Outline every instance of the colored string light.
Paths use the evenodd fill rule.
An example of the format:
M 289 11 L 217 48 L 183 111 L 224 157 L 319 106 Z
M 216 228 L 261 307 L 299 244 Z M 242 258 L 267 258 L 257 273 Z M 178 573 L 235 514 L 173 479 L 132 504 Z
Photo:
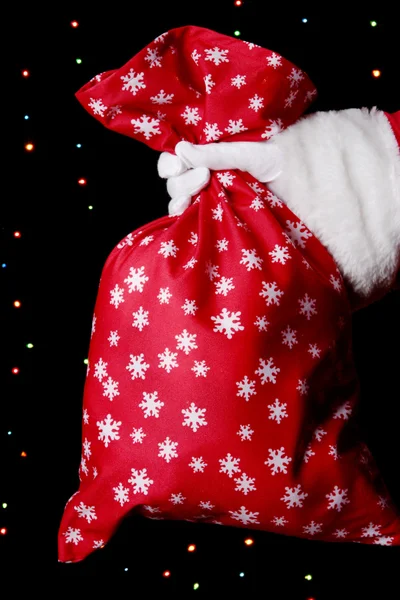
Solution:
M 375 68 L 372 72 L 373 77 L 378 78 L 381 76 L 381 71 L 376 69 Z
M 254 544 L 254 540 L 250 538 L 246 538 L 244 542 L 247 546 L 250 546 Z
M 17 374 L 19 373 L 19 368 L 17 367 L 15 367 L 12 369 L 12 373 L 16 375 Z
M 23 70 L 22 72 L 22 76 L 26 78 L 29 77 L 30 74 L 28 70 Z
M 82 185 L 86 185 L 87 181 L 85 178 L 81 178 L 78 180 L 78 184 Z
M 21 307 L 21 302 L 17 300 L 15 301 L 14 301 L 13 305 L 15 305 L 13 306 L 17 308 Z
M 19 231 L 15 231 L 17 232 L 14 232 L 14 236 L 15 238 L 19 238 L 21 237 L 21 233 Z
M 34 145 L 32 143 L 29 143 L 25 144 L 25 149 L 29 152 L 33 150 L 34 150 Z
M 76 28 L 80 25 L 79 24 L 75 19 L 74 21 L 71 21 L 70 25 L 72 26 L 70 27 Z
M 197 547 L 193 544 L 190 544 L 187 549 L 190 552 L 194 552 L 196 548 Z

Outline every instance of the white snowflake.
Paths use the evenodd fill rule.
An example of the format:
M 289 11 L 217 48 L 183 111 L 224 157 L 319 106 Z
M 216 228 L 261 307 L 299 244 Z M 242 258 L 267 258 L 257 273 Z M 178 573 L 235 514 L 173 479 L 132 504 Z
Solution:
M 89 425 L 89 415 L 87 409 L 85 408 L 83 412 L 83 423 L 87 425 L 88 423 Z
M 207 94 L 211 94 L 212 89 L 215 85 L 215 83 L 212 78 L 212 74 L 208 74 L 203 78 L 205 86 L 205 90 Z
M 308 354 L 309 352 L 312 356 L 312 358 L 320 358 L 320 353 L 321 351 L 317 344 L 309 344 Z
M 122 114 L 122 105 L 116 105 L 109 108 L 106 116 L 110 119 L 113 120 L 118 114 Z
M 375 524 L 372 523 L 374 522 L 370 522 L 368 526 L 369 527 L 366 527 L 362 528 L 362 537 L 375 537 L 380 535 L 380 531 L 381 525 Z
M 170 257 L 168 256 L 176 257 L 176 254 L 178 250 L 178 248 L 175 244 L 173 240 L 170 240 L 166 242 L 161 242 L 160 251 L 159 249 L 158 254 L 160 254 L 165 258 Z
M 266 190 L 258 181 L 254 181 L 256 182 L 250 183 L 248 184 L 251 189 L 257 194 L 263 194 L 267 191 Z
M 104 547 L 104 543 L 105 544 L 103 539 L 99 539 L 101 540 L 95 540 L 93 543 L 93 549 L 98 549 Z
M 206 264 L 206 269 L 205 271 L 211 281 L 215 278 L 220 277 L 220 275 L 218 272 L 219 266 L 217 265 L 212 265 L 212 264 L 209 260 Z
M 178 453 L 176 451 L 177 445 L 178 447 L 178 442 L 174 442 L 167 436 L 164 441 L 158 444 L 159 450 L 158 457 L 164 458 L 167 463 L 169 463 L 173 457 L 174 458 L 178 457 Z
M 108 340 L 110 344 L 110 347 L 114 346 L 118 346 L 118 342 L 120 339 L 120 337 L 117 330 L 115 331 L 110 331 L 110 336 L 109 334 Z
M 230 118 L 228 127 L 225 128 L 225 131 L 232 135 L 234 135 L 248 130 L 248 128 L 243 124 L 243 120 L 241 119 L 235 120 L 231 120 Z
M 144 57 L 147 62 L 149 62 L 150 68 L 155 67 L 153 66 L 159 67 L 163 66 L 162 65 L 161 61 L 162 57 L 160 56 L 157 48 L 151 49 L 152 48 L 147 48 L 147 55 Z
M 247 425 L 240 425 L 239 431 L 237 433 L 242 441 L 251 441 L 254 430 L 252 430 L 250 425 L 249 424 Z
M 173 368 L 177 368 L 179 366 L 176 360 L 177 356 L 177 353 L 172 352 L 167 348 L 165 348 L 164 352 L 157 355 L 160 360 L 158 367 L 165 369 L 167 373 L 170 373 Z
M 206 364 L 205 360 L 201 361 L 194 361 L 194 366 L 190 369 L 195 373 L 196 377 L 201 377 L 199 376 L 207 377 L 207 372 L 211 369 Z
M 205 52 L 207 55 L 205 59 L 207 61 L 211 61 L 217 66 L 221 63 L 225 62 L 229 62 L 229 59 L 227 58 L 228 50 L 223 50 L 216 46 L 212 49 L 205 49 Z
M 194 473 L 199 472 L 203 473 L 205 468 L 207 465 L 206 461 L 205 463 L 202 457 L 192 457 L 192 462 L 188 464 L 193 470 Z
M 295 223 L 289 220 L 286 221 L 287 227 L 287 234 L 290 239 L 294 245 L 305 249 L 305 241 L 313 236 L 312 235 L 302 222 Z
M 379 496 L 379 499 L 377 503 L 378 505 L 382 510 L 389 507 L 389 500 L 388 498 L 383 496 Z
M 236 483 L 235 491 L 239 491 L 246 495 L 250 492 L 252 491 L 256 491 L 256 488 L 254 484 L 255 480 L 255 478 L 248 477 L 245 473 L 242 473 L 240 477 L 233 479 Z
M 288 325 L 286 329 L 281 332 L 283 338 L 282 343 L 286 345 L 291 349 L 292 349 L 294 345 L 298 343 L 298 341 L 296 337 L 296 331 L 291 329 Z
M 169 32 L 165 32 L 161 34 L 154 39 L 154 43 L 163 43 L 165 42 L 165 38 L 167 37 Z
M 255 374 L 259 375 L 261 379 L 261 384 L 263 385 L 267 382 L 276 384 L 276 375 L 280 372 L 280 368 L 276 367 L 273 363 L 273 358 L 271 357 L 266 361 L 263 359 L 259 358 L 259 368 L 255 372 Z
M 315 95 L 316 95 L 317 91 L 314 89 L 315 90 L 308 91 L 305 96 L 305 102 L 307 103 L 311 102 Z
M 86 519 L 89 524 L 92 520 L 97 520 L 97 516 L 95 512 L 95 507 L 93 506 L 87 506 L 82 502 L 80 502 L 80 504 L 76 506 L 74 506 L 74 508 L 78 513 L 79 517 L 84 518 Z
M 113 487 L 113 490 L 115 494 L 114 496 L 114 500 L 118 502 L 122 507 L 125 503 L 129 502 L 129 488 L 125 488 L 121 482 L 120 482 L 118 486 L 117 487 Z
M 212 502 L 208 501 L 200 501 L 199 506 L 201 508 L 204 510 L 211 510 L 216 506 L 210 503 Z
M 114 289 L 110 290 L 111 299 L 109 303 L 115 306 L 115 308 L 118 308 L 119 304 L 123 303 L 124 299 L 123 295 L 124 293 L 124 289 L 119 287 L 117 283 L 114 288 Z
M 121 89 L 124 91 L 130 91 L 134 96 L 140 90 L 146 88 L 146 84 L 143 82 L 144 72 L 137 73 L 131 68 L 127 74 L 120 77 L 121 80 L 125 82 Z
M 349 419 L 352 413 L 352 407 L 350 402 L 346 402 L 334 412 L 333 418 L 336 419 L 341 419 L 345 420 L 345 421 Z
M 286 108 L 291 107 L 298 93 L 298 90 L 294 91 L 291 91 L 289 95 L 285 100 L 284 107 Z
M 254 524 L 259 524 L 259 521 L 257 519 L 259 515 L 259 512 L 253 512 L 246 510 L 245 506 L 241 506 L 239 511 L 229 511 L 232 519 L 240 521 L 243 525 Z
M 98 115 L 102 117 L 104 117 L 104 113 L 108 108 L 105 104 L 104 106 L 102 99 L 98 99 L 90 98 L 90 101 L 88 105 L 92 110 L 94 115 Z
M 172 493 L 170 499 L 170 503 L 171 501 L 174 505 L 178 505 L 183 504 L 186 499 L 180 492 L 176 494 Z
M 82 457 L 80 465 L 80 470 L 87 476 L 89 472 L 89 470 L 86 463 L 86 459 Z
M 287 260 L 292 258 L 290 254 L 289 253 L 288 247 L 284 246 L 280 246 L 277 244 L 275 244 L 274 250 L 269 252 L 269 254 L 272 258 L 272 263 L 274 263 L 278 262 L 281 264 L 285 265 Z
M 309 386 L 306 381 L 307 380 L 303 380 L 299 379 L 298 381 L 298 385 L 296 388 L 296 390 L 300 392 L 300 395 L 305 395 L 307 394 L 309 390 Z
M 146 496 L 148 493 L 148 488 L 155 482 L 147 476 L 147 469 L 145 468 L 138 470 L 131 468 L 132 477 L 127 481 L 133 486 L 133 494 L 142 493 Z
M 270 412 L 269 419 L 274 420 L 279 424 L 280 424 L 282 419 L 288 417 L 288 415 L 286 411 L 287 405 L 287 403 L 282 403 L 277 399 L 274 400 L 276 401 L 272 404 L 268 405 L 268 408 Z
M 262 270 L 262 266 L 263 260 L 256 253 L 256 249 L 249 250 L 245 249 L 242 249 L 242 258 L 239 263 L 246 266 L 248 272 L 254 269 Z
M 340 277 L 334 277 L 334 275 L 332 273 L 330 276 L 330 281 L 335 291 L 340 292 L 342 289 L 342 282 Z
M 154 240 L 154 236 L 152 235 L 148 235 L 143 238 L 140 243 L 139 246 L 147 246 Z
M 159 93 L 157 95 L 153 96 L 150 98 L 152 103 L 159 105 L 171 104 L 174 97 L 174 93 L 168 94 L 166 94 L 166 93 L 162 88 Z
M 319 427 L 317 427 L 314 432 L 314 437 L 317 441 L 321 441 L 323 437 L 323 436 L 327 435 L 327 432 L 321 428 Z
M 160 288 L 159 293 L 157 296 L 158 300 L 159 300 L 160 304 L 169 304 L 170 298 L 172 298 L 172 294 L 170 292 L 169 287 L 165 288 Z
M 191 124 L 196 125 L 202 120 L 202 118 L 199 114 L 199 109 L 196 107 L 192 107 L 186 106 L 185 111 L 180 115 L 184 118 L 186 126 Z
M 341 490 L 338 486 L 335 486 L 333 491 L 329 494 L 326 494 L 326 498 L 329 500 L 328 509 L 334 509 L 340 512 L 345 504 L 349 504 L 350 500 L 347 497 L 348 490 L 346 489 Z
M 147 115 L 143 115 L 138 119 L 131 119 L 131 123 L 134 127 L 134 134 L 143 134 L 144 138 L 148 141 L 152 136 L 163 133 L 159 130 L 160 120 L 156 119 Z
M 211 316 L 211 318 L 215 324 L 213 331 L 216 332 L 224 333 L 228 339 L 232 339 L 234 333 L 244 330 L 244 326 L 241 325 L 240 320 L 241 311 L 235 312 L 231 312 L 224 308 L 223 308 L 219 316 Z
M 270 456 L 264 463 L 266 465 L 270 467 L 272 475 L 274 475 L 279 472 L 287 474 L 287 465 L 293 460 L 289 457 L 285 456 L 285 449 L 283 446 L 278 450 L 268 449 Z
M 145 311 L 141 305 L 137 311 L 132 313 L 132 315 L 134 319 L 132 325 L 132 326 L 138 328 L 140 332 L 141 331 L 142 331 L 144 327 L 149 325 L 148 314 L 149 316 L 149 311 Z
M 107 380 L 104 382 L 102 382 L 103 388 L 103 396 L 107 397 L 111 401 L 113 401 L 114 397 L 119 396 L 120 394 L 119 389 L 118 391 L 119 382 L 114 380 L 109 376 Z
M 375 545 L 388 546 L 392 545 L 393 541 L 394 541 L 394 537 L 390 536 L 382 536 L 373 541 Z
M 219 472 L 227 474 L 229 478 L 232 478 L 235 473 L 240 473 L 241 471 L 239 466 L 240 458 L 234 458 L 229 452 L 226 457 L 222 459 L 218 459 L 221 466 Z
M 264 132 L 261 136 L 264 139 L 269 139 L 275 135 L 281 132 L 283 128 L 283 124 L 281 119 L 276 119 L 278 120 L 270 120 L 270 121 L 269 125 L 267 125 Z
M 143 431 L 142 427 L 138 428 L 133 428 L 132 433 L 131 432 L 130 436 L 132 439 L 133 444 L 139 443 L 141 444 L 143 443 L 143 439 L 145 438 L 147 434 Z
M 292 68 L 290 75 L 287 78 L 289 79 L 291 87 L 297 86 L 304 78 L 304 75 L 301 70 L 300 70 L 296 68 Z
M 268 283 L 264 281 L 262 283 L 263 288 L 259 295 L 265 299 L 267 306 L 269 306 L 272 304 L 279 305 L 281 296 L 283 296 L 284 292 L 278 289 L 276 282 Z
M 264 99 L 256 94 L 251 98 L 249 99 L 249 103 L 248 107 L 256 112 L 258 112 L 264 105 Z
M 256 382 L 253 380 L 248 380 L 250 379 L 246 375 L 242 381 L 238 382 L 236 382 L 236 384 L 238 388 L 237 396 L 245 398 L 246 402 L 249 401 L 249 400 L 252 395 L 256 395 L 255 386 Z
M 273 523 L 275 526 L 280 527 L 284 527 L 288 522 L 288 520 L 283 517 L 274 517 L 274 519 L 270 522 Z
M 229 240 L 228 240 L 225 238 L 224 238 L 220 240 L 217 240 L 216 247 L 218 251 L 219 252 L 228 251 Z M 216 266 L 215 268 L 217 269 L 220 267 Z M 216 276 L 220 276 L 218 272 Z M 222 208 L 221 210 L 221 217 L 222 215 Z
M 160 409 L 164 406 L 164 402 L 160 401 L 158 398 L 158 393 L 159 392 L 155 391 L 151 393 L 143 392 L 143 400 L 139 403 L 139 407 L 143 410 L 144 414 L 144 418 L 151 416 L 158 418 Z
M 214 282 L 216 288 L 215 292 L 216 294 L 220 294 L 227 297 L 227 293 L 232 290 L 235 289 L 235 285 L 233 283 L 233 278 L 229 278 L 223 277 L 219 280 Z
M 315 453 L 312 449 L 311 445 L 309 444 L 305 451 L 303 459 L 305 463 L 308 463 L 311 457 L 316 455 L 315 454 Z
M 235 178 L 234 174 L 227 171 L 223 173 L 217 173 L 217 177 L 219 181 L 225 188 L 233 185 L 233 182 Z
M 267 61 L 269 66 L 271 66 L 275 69 L 278 67 L 282 66 L 282 57 L 277 54 L 278 53 L 272 52 L 270 56 L 267 57 Z
M 150 505 L 143 505 L 143 508 L 148 512 L 152 514 L 160 513 L 161 511 L 159 507 L 154 507 Z
M 270 323 L 266 318 L 265 314 L 264 316 L 257 316 L 256 320 L 254 323 L 254 324 L 258 329 L 259 332 L 266 331 L 267 331 L 268 326 Z
M 218 128 L 218 123 L 212 123 L 206 122 L 206 125 L 203 131 L 206 137 L 206 141 L 208 142 L 217 141 L 222 134 L 224 132 L 221 132 Z
M 236 75 L 235 77 L 231 78 L 231 85 L 239 89 L 243 86 L 246 85 L 246 75 Z
M 282 201 L 274 194 L 268 190 L 267 192 L 267 196 L 266 198 L 268 202 L 272 208 L 277 207 L 282 207 L 283 205 Z
M 136 291 L 143 292 L 144 285 L 150 278 L 144 274 L 145 268 L 146 267 L 142 266 L 140 268 L 136 268 L 130 267 L 129 271 L 129 275 L 123 281 L 128 284 L 129 293 Z
M 250 205 L 250 209 L 251 208 L 257 212 L 258 212 L 258 210 L 266 208 L 265 207 L 265 205 L 262 199 L 257 196 L 253 199 L 253 200 Z
M 307 320 L 311 320 L 311 316 L 318 314 L 315 306 L 316 302 L 316 300 L 315 299 L 311 299 L 307 293 L 306 293 L 302 299 L 298 299 L 298 303 L 299 303 L 301 308 L 299 309 L 300 314 L 305 315 L 307 319 Z
M 344 538 L 348 535 L 348 531 L 347 530 L 342 528 L 343 529 L 336 529 L 336 531 L 334 533 L 335 537 L 339 539 Z
M 121 421 L 116 421 L 112 419 L 111 414 L 107 414 L 106 418 L 102 421 L 97 421 L 96 424 L 99 430 L 98 439 L 104 442 L 105 447 L 108 447 L 110 441 L 119 440 L 119 428 L 121 425 Z
M 198 306 L 196 305 L 196 301 L 194 300 L 185 299 L 184 305 L 180 306 L 183 310 L 185 315 L 195 315 L 196 311 L 198 310 Z
M 286 507 L 289 509 L 293 507 L 299 507 L 299 508 L 303 507 L 303 502 L 306 497 L 308 497 L 308 493 L 303 492 L 300 484 L 293 488 L 285 487 L 285 495 L 280 499 L 286 503 Z
M 175 335 L 175 338 L 178 342 L 176 348 L 183 351 L 187 356 L 191 350 L 198 348 L 196 341 L 197 334 L 190 334 L 185 328 L 180 335 Z
M 130 233 L 116 246 L 121 249 L 126 246 L 132 246 L 136 235 L 135 236 L 131 233 Z
M 195 49 L 194 49 L 191 55 L 191 57 L 195 63 L 197 66 L 198 64 L 198 62 L 201 57 L 201 54 Z
M 316 523 L 312 520 L 309 525 L 303 526 L 303 532 L 306 534 L 313 536 L 317 534 L 322 532 L 322 524 L 320 523 Z
M 204 419 L 205 415 L 206 409 L 199 408 L 192 402 L 188 408 L 181 411 L 184 416 L 184 420 L 182 423 L 183 426 L 189 426 L 195 433 L 202 426 L 206 426 L 208 422 Z
M 338 453 L 337 447 L 332 445 L 329 445 L 329 452 L 328 454 L 333 457 L 335 461 L 339 459 L 340 459 L 340 457 Z
M 107 377 L 108 376 L 107 372 L 107 368 L 108 364 L 106 361 L 105 363 L 101 357 L 95 365 L 94 377 L 95 377 L 100 381 L 102 381 L 103 377 Z
M 145 379 L 145 374 L 146 370 L 151 366 L 144 361 L 144 354 L 142 353 L 137 356 L 130 354 L 130 363 L 126 367 L 127 370 L 130 371 L 132 380 L 139 378 L 141 379 Z
M 81 529 L 77 528 L 68 527 L 67 531 L 62 534 L 66 536 L 65 542 L 66 540 L 66 543 L 72 543 L 76 545 L 81 541 L 83 541 L 83 538 L 81 534 Z
M 83 452 L 85 456 L 89 459 L 91 455 L 91 443 L 86 437 L 83 443 Z
M 98 473 L 98 471 L 96 467 L 93 467 L 93 479 L 95 479 L 97 477 Z

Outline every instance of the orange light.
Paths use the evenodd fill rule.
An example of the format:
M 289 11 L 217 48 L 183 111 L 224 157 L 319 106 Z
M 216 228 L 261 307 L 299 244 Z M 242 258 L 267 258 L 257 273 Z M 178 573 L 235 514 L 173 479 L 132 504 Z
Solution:
M 78 180 L 78 183 L 81 185 L 85 185 L 87 183 L 86 179 L 82 178 Z
M 21 457 L 27 457 L 27 455 L 25 451 L 22 451 L 21 453 Z
M 234 6 L 240 6 L 242 5 L 242 1 L 240 0 L 235 0 L 234 4 L 236 5 Z
M 254 540 L 250 538 L 246 538 L 248 539 L 245 539 L 244 543 L 248 546 L 250 546 L 254 544 Z
M 376 78 L 379 78 L 381 75 L 381 71 L 376 69 L 372 71 L 372 75 Z
M 7 531 L 8 530 L 4 527 L 0 529 L 0 534 L 2 535 L 6 535 Z
M 73 28 L 77 28 L 79 24 L 77 21 L 73 21 L 72 20 L 71 25 Z
M 29 77 L 30 74 L 28 70 L 23 70 L 22 72 L 22 76 L 25 77 Z
M 167 570 L 163 572 L 163 576 L 165 577 L 169 577 L 171 573 L 169 573 L 171 572 Z
M 32 143 L 29 143 L 25 144 L 25 149 L 28 151 L 32 151 L 34 149 L 34 145 Z
M 19 231 L 15 231 L 17 232 L 14 232 L 14 237 L 19 238 L 21 237 L 21 233 Z
M 19 372 L 19 368 L 15 367 L 12 369 L 12 373 L 14 374 L 18 374 Z
M 190 552 L 194 552 L 196 548 L 197 547 L 193 544 L 192 544 L 188 546 L 188 551 Z
M 21 302 L 17 300 L 15 301 L 14 302 L 14 307 L 18 307 L 17 308 L 21 306 Z

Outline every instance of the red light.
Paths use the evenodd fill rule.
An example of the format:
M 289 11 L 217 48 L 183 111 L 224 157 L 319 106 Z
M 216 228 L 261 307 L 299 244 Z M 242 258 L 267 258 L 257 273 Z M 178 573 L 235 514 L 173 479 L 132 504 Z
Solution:
M 234 6 L 240 6 L 242 5 L 242 1 L 240 0 L 235 0 L 234 4 L 236 5 Z
M 27 455 L 25 451 L 22 451 L 21 453 L 21 457 L 27 457 Z
M 86 179 L 82 178 L 78 180 L 78 183 L 81 185 L 86 185 L 87 182 Z
M 22 76 L 25 77 L 29 77 L 30 74 L 28 70 L 23 70 L 22 72 Z
M 171 573 L 169 572 L 171 571 L 166 570 L 168 571 L 164 571 L 163 574 L 164 577 L 169 577 Z
M 72 20 L 71 25 L 73 28 L 77 28 L 79 24 L 77 21 L 73 21 Z
M 19 372 L 19 368 L 15 367 L 12 369 L 12 373 L 14 374 L 18 374 Z
M 21 237 L 21 233 L 19 231 L 15 231 L 17 232 L 14 232 L 14 237 L 19 238 Z
M 0 534 L 2 535 L 6 535 L 7 531 L 8 530 L 4 527 L 0 529 Z

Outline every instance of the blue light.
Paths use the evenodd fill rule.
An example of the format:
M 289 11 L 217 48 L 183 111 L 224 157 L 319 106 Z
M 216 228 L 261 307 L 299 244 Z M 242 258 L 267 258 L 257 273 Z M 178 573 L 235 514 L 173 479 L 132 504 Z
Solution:
M 7 435 L 12 435 L 12 432 L 10 431 L 6 432 L 9 434 Z
M 81 148 L 82 146 L 82 144 L 78 143 L 76 145 L 77 148 Z
M 302 21 L 303 23 L 307 23 L 308 21 L 308 19 L 307 18 L 303 18 Z
M 244 572 L 243 572 L 239 573 L 240 578 L 241 577 L 245 577 L 243 576 L 245 575 Z
M 6 268 L 7 264 L 6 266 L 6 263 L 2 263 L 1 267 L 2 265 L 2 268 Z
M 29 118 L 29 115 L 25 115 L 24 118 L 26 120 L 30 119 Z

